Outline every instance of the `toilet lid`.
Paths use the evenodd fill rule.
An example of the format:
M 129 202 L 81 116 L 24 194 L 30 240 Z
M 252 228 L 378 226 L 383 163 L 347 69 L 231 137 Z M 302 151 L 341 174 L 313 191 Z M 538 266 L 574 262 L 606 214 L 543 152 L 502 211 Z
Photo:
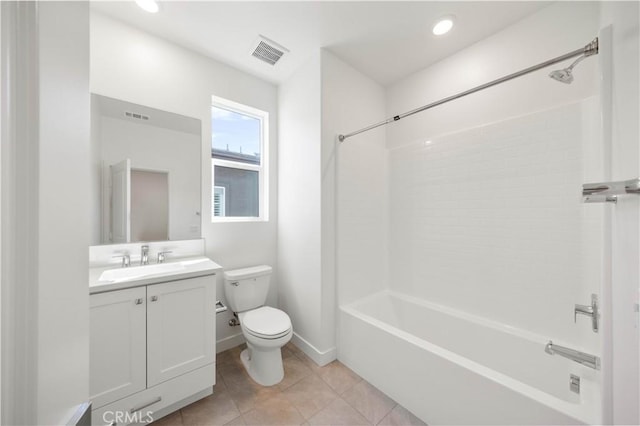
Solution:
M 271 336 L 278 335 L 288 332 L 291 328 L 291 323 L 290 319 L 286 313 L 280 310 L 266 306 L 265 306 L 260 308 L 246 312 L 241 319 L 243 325 L 250 333 L 257 335 Z

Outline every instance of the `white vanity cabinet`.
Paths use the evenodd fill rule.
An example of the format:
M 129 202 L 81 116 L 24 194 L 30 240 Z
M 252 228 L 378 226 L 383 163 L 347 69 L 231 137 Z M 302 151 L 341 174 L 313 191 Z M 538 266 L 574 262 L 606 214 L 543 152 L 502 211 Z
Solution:
M 129 289 L 92 295 L 90 299 L 90 322 L 91 326 L 90 355 L 91 369 L 90 384 L 93 406 L 98 407 L 146 389 L 146 348 L 145 344 L 146 328 L 146 286 Z
M 147 297 L 149 302 L 147 308 L 147 385 L 150 387 L 215 361 L 214 323 L 215 319 L 215 300 L 213 280 L 207 276 L 192 279 L 147 286 Z
M 90 339 L 91 343 L 90 364 L 90 392 L 93 405 L 92 425 L 117 425 L 148 422 L 150 416 L 155 419 L 154 413 L 165 414 L 169 408 L 177 409 L 176 404 L 184 405 L 210 394 L 215 381 L 215 274 L 94 294 L 90 295 Z

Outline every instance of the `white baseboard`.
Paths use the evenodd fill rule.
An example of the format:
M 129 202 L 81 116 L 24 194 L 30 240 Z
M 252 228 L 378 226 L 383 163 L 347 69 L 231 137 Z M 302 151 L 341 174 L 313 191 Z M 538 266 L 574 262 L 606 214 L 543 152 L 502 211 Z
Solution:
M 240 332 L 231 336 L 216 341 L 216 353 L 219 353 L 243 344 L 245 341 L 244 337 L 241 331 Z
M 323 366 L 337 359 L 337 353 L 336 346 L 325 351 L 321 351 L 295 332 L 294 331 L 291 342 L 301 350 L 315 362 L 319 365 Z M 216 354 L 235 347 L 245 343 L 245 338 L 241 332 L 217 341 L 216 344 Z
M 323 366 L 337 359 L 337 351 L 335 346 L 325 351 L 320 351 L 314 346 L 295 332 L 294 331 L 292 339 L 292 343 L 300 349 L 315 362 L 319 365 Z

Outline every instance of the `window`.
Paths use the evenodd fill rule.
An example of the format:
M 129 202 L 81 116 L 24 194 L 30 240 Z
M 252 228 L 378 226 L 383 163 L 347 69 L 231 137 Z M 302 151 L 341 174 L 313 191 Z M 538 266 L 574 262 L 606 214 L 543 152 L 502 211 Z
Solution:
M 268 220 L 267 211 L 267 171 L 268 113 L 214 96 L 211 109 L 212 125 L 212 142 L 211 146 L 212 166 L 212 221 Z

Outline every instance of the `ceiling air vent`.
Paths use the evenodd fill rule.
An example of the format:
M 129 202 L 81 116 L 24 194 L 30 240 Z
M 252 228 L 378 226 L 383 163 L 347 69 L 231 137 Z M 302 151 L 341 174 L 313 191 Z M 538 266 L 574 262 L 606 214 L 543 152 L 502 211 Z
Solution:
M 285 53 L 290 51 L 277 43 L 261 35 L 260 35 L 254 44 L 254 48 L 251 54 L 255 57 L 273 66 L 278 62 Z
M 147 121 L 151 118 L 149 116 L 139 113 L 127 111 L 125 111 L 124 114 L 127 118 L 130 118 L 140 120 Z

